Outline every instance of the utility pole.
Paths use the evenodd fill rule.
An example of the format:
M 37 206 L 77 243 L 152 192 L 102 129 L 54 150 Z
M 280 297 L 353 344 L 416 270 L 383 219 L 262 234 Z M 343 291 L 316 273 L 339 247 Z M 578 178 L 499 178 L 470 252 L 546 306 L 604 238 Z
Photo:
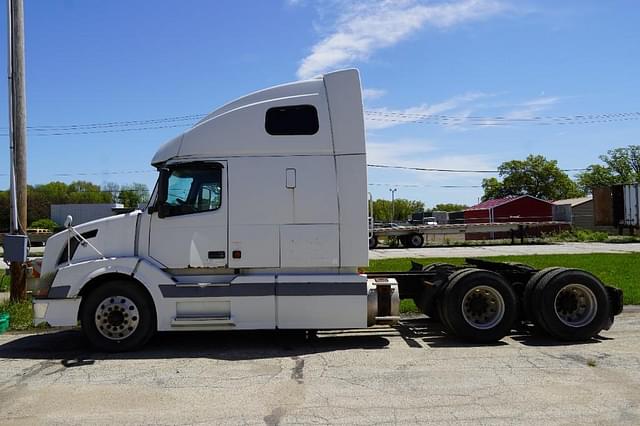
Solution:
M 25 66 L 24 45 L 24 13 L 23 0 L 7 0 L 8 18 L 8 56 L 9 110 L 9 130 L 11 157 L 10 189 L 11 205 L 11 234 L 25 234 L 27 221 L 27 181 L 26 146 L 27 142 L 26 113 Z M 10 265 L 11 277 L 10 300 L 15 301 L 25 300 L 26 296 L 26 278 L 23 263 L 12 261 Z
M 397 188 L 393 188 L 392 190 L 390 187 L 391 197 L 391 208 L 392 212 L 391 217 L 391 222 L 394 222 L 395 211 L 394 210 L 394 204 L 395 196 L 394 198 L 395 193 L 397 190 Z

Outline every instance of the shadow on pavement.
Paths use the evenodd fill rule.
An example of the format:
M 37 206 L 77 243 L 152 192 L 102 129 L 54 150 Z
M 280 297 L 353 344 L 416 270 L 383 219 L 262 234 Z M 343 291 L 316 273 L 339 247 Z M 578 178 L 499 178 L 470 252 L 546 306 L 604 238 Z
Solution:
M 447 333 L 441 323 L 425 316 L 401 321 L 395 328 L 410 347 L 421 347 L 420 340 L 430 347 L 435 348 L 454 347 L 465 348 L 499 346 L 504 346 L 509 344 L 505 341 L 501 341 L 488 343 L 476 343 L 463 340 Z M 518 328 L 513 330 L 509 337 L 519 343 L 528 346 L 567 346 L 599 343 L 610 338 L 598 336 L 588 340 L 575 342 L 558 340 L 544 334 L 538 329 L 532 326 L 523 325 Z
M 117 359 L 160 359 L 183 358 L 206 358 L 233 361 L 297 356 L 355 349 L 384 349 L 390 344 L 388 337 L 401 337 L 409 347 L 424 349 L 425 345 L 431 348 L 470 348 L 509 345 L 504 340 L 487 344 L 468 342 L 447 334 L 440 323 L 427 317 L 422 316 L 415 318 L 405 318 L 395 327 L 377 327 L 357 330 L 320 332 L 317 337 L 306 337 L 304 331 L 213 331 L 191 332 L 159 332 L 145 347 L 138 351 L 112 354 L 96 352 L 90 347 L 77 329 L 50 332 L 19 337 L 0 346 L 0 358 L 58 360 L 66 367 L 90 365 L 96 360 Z M 599 343 L 609 338 L 599 336 L 588 341 L 574 342 L 559 341 L 538 333 L 534 327 L 522 327 L 509 335 L 515 342 L 528 346 L 563 346 Z
M 508 345 L 502 341 L 487 343 L 476 343 L 463 340 L 455 336 L 447 334 L 441 323 L 425 316 L 419 318 L 405 319 L 394 327 L 400 334 L 409 347 L 422 347 L 419 341 L 424 342 L 428 347 L 435 348 L 458 347 L 462 348 L 466 347 L 470 348 L 477 347 L 500 346 Z
M 253 331 L 249 332 L 239 331 L 165 332 L 156 334 L 141 350 L 122 353 L 100 353 L 91 348 L 78 330 L 65 330 L 35 335 L 28 335 L 8 342 L 0 346 L 0 358 L 33 359 L 60 359 L 63 366 L 70 367 L 92 364 L 94 360 L 115 359 L 160 359 L 183 358 L 207 358 L 223 360 L 243 360 L 297 356 L 311 354 L 353 349 L 380 349 L 388 346 L 389 340 L 378 335 L 328 335 L 306 338 L 304 332 Z

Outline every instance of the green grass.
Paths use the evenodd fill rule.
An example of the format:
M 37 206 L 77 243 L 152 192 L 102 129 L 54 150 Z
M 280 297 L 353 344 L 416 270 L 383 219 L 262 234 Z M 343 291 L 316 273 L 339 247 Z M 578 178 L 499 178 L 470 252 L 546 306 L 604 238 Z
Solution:
M 624 254 L 576 254 L 554 255 L 507 256 L 487 257 L 482 258 L 497 261 L 521 262 L 539 269 L 551 266 L 560 266 L 587 270 L 595 275 L 606 284 L 612 285 L 624 291 L 624 304 L 640 304 L 640 253 L 626 253 Z M 464 264 L 464 258 L 400 258 L 396 259 L 371 260 L 368 272 L 383 272 L 406 271 L 411 268 L 411 259 L 424 265 L 431 263 L 449 263 L 459 265 Z M 401 312 L 412 312 L 412 303 L 404 302 L 401 306 Z
M 10 276 L 3 273 L 0 273 L 0 292 L 8 292 L 10 288 Z
M 30 329 L 34 328 L 32 321 L 33 317 L 32 305 L 30 299 L 22 302 L 13 302 L 7 301 L 0 303 L 0 313 L 9 313 L 10 317 L 10 330 L 17 331 Z

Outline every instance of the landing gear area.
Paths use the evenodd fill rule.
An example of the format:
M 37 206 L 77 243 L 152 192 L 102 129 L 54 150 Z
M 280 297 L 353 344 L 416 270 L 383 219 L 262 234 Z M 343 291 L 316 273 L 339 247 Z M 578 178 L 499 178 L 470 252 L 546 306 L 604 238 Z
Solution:
M 465 266 L 456 266 L 449 264 L 432 264 L 424 266 L 414 262 L 411 271 L 399 273 L 369 273 L 368 278 L 385 277 L 397 280 L 401 299 L 412 299 L 423 313 L 440 322 L 447 333 L 472 342 L 485 343 L 494 342 L 501 339 L 517 326 L 530 324 L 554 338 L 563 341 L 581 341 L 590 339 L 613 324 L 614 317 L 622 312 L 622 290 L 603 284 L 598 278 L 583 270 L 556 267 L 537 270 L 527 265 L 493 262 L 476 259 L 467 259 Z

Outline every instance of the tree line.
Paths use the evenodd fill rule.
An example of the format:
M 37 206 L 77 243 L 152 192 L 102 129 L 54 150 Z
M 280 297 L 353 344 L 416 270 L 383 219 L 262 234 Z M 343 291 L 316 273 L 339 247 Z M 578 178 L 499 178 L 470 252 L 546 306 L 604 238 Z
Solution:
M 582 197 L 590 194 L 595 187 L 640 182 L 640 145 L 630 145 L 626 147 L 612 149 L 599 157 L 601 164 L 592 164 L 572 178 L 564 171 L 560 169 L 556 160 L 549 160 L 541 155 L 529 155 L 523 160 L 513 160 L 502 163 L 498 168 L 498 177 L 487 178 L 482 181 L 483 194 L 482 200 L 522 195 L 530 195 L 545 200 L 553 201 L 562 199 Z M 425 204 L 420 201 L 401 199 L 395 200 L 392 217 L 391 201 L 379 199 L 373 202 L 373 211 L 375 220 L 381 222 L 406 221 L 411 214 L 425 211 Z M 451 203 L 434 205 L 433 211 L 459 211 L 467 209 L 468 205 Z
M 87 181 L 78 180 L 68 184 L 58 181 L 37 185 L 28 185 L 27 191 L 28 205 L 27 213 L 28 217 L 28 224 L 22 226 L 52 228 L 60 225 L 50 221 L 50 210 L 51 204 L 73 204 L 122 203 L 125 207 L 134 208 L 148 200 L 149 192 L 146 184 L 136 183 L 121 185 L 110 182 L 106 183 L 101 186 Z M 9 190 L 0 191 L 0 229 L 5 230 L 9 229 Z
M 483 179 L 482 186 L 484 191 L 483 200 L 518 195 L 529 195 L 546 200 L 555 200 L 580 197 L 590 194 L 594 187 L 628 183 L 637 183 L 640 179 L 640 145 L 630 145 L 626 147 L 612 149 L 599 157 L 603 164 L 592 164 L 583 171 L 577 174 L 575 180 L 571 179 L 568 174 L 559 168 L 556 160 L 549 160 L 541 155 L 529 155 L 525 160 L 513 160 L 502 163 L 498 168 L 499 178 L 491 178 Z

